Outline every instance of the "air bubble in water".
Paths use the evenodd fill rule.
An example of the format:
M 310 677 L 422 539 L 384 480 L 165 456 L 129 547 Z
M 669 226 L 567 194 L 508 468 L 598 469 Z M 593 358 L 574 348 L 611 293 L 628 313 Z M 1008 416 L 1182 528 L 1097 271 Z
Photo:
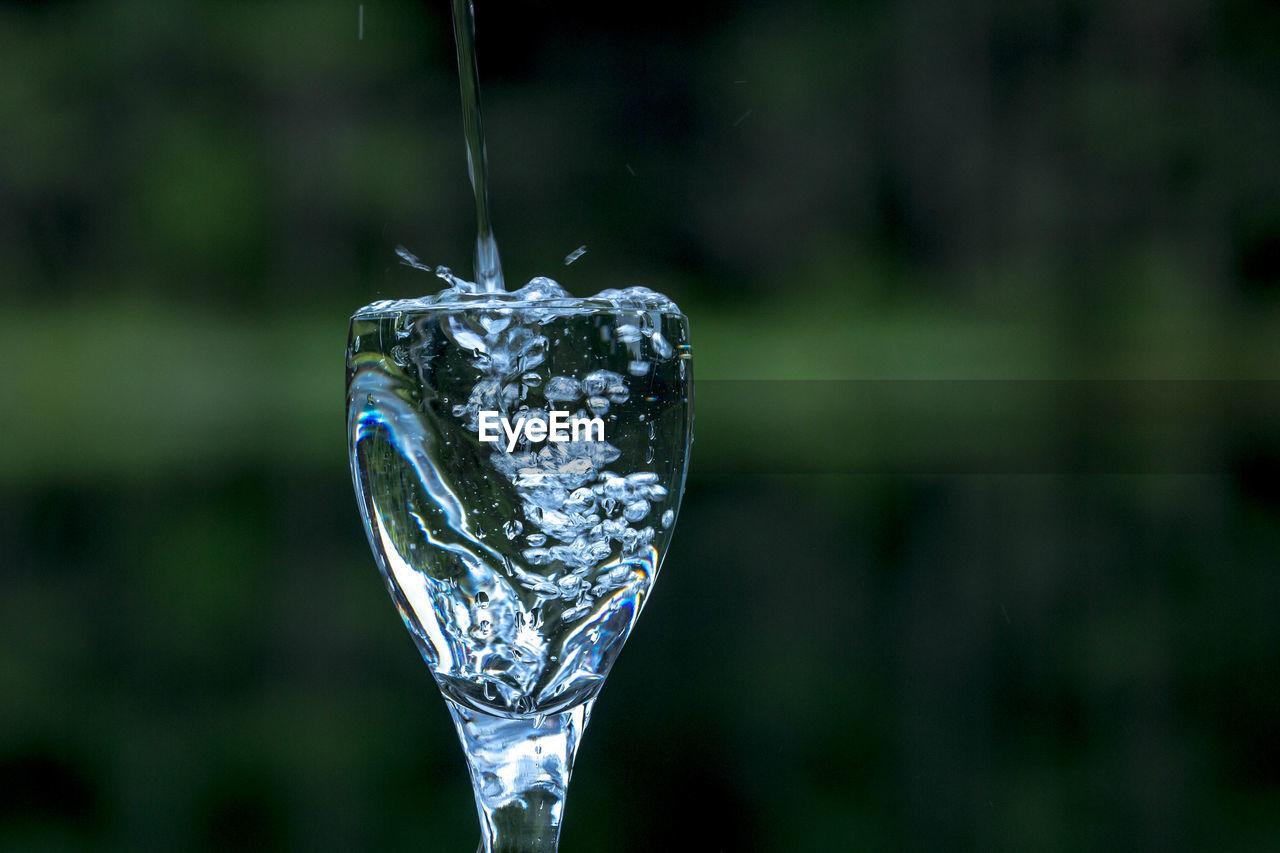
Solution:
M 498 333 L 509 326 L 511 321 L 510 315 L 505 315 L 494 312 L 481 314 L 478 319 L 482 327 L 491 335 Z
M 593 396 L 588 399 L 586 403 L 588 409 L 594 414 L 598 416 L 602 415 L 608 412 L 610 403 L 607 398 L 599 396 Z
M 544 391 L 544 395 L 548 401 L 557 402 L 570 402 L 581 398 L 583 392 L 581 383 L 571 377 L 561 376 L 553 376 L 548 381 Z
M 521 522 L 517 519 L 513 519 L 504 524 L 503 529 L 508 539 L 513 539 L 521 533 L 523 526 Z
M 673 355 L 674 351 L 671 345 L 661 334 L 659 330 L 654 330 L 651 335 L 650 339 L 655 353 L 659 358 L 664 360 L 669 358 Z
M 526 539 L 529 545 L 535 547 L 539 547 L 545 544 L 548 538 L 544 534 L 538 533 L 528 534 Z
M 598 396 L 604 394 L 607 388 L 615 378 L 621 381 L 621 377 L 609 371 L 597 370 L 587 375 L 583 381 L 582 385 L 584 393 L 590 396 Z
M 650 510 L 650 505 L 647 500 L 641 499 L 628 504 L 624 512 L 624 516 L 628 521 L 637 522 L 647 516 Z
M 636 376 L 642 376 L 648 373 L 650 365 L 649 362 L 642 360 L 634 360 L 629 363 L 628 368 L 629 373 Z
M 570 621 L 579 617 L 589 611 L 590 607 L 588 604 L 583 604 L 569 609 L 564 612 L 561 617 L 563 621 Z
M 670 528 L 674 521 L 675 515 L 674 511 L 668 508 L 661 517 L 661 523 L 664 529 Z
M 642 338 L 640 330 L 633 325 L 628 324 L 624 324 L 617 327 L 616 331 L 616 335 L 619 341 L 626 343 L 632 343 L 639 342 Z
M 629 491 L 625 478 L 616 477 L 610 477 L 605 480 L 604 487 L 606 496 L 615 500 L 622 500 L 629 496 Z

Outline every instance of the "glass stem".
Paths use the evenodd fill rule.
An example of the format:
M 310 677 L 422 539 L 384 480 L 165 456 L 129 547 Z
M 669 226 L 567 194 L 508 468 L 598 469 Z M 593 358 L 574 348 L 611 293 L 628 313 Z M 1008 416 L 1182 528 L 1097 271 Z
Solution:
M 483 836 L 477 853 L 556 853 L 567 787 L 578 745 L 595 700 L 569 710 L 536 718 L 510 719 L 488 715 L 447 701 L 466 755 Z

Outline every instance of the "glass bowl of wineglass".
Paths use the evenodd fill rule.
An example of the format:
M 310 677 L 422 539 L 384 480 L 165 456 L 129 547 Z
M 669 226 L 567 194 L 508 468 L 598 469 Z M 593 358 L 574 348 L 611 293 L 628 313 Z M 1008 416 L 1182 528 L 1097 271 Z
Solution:
M 598 693 L 656 582 L 681 504 L 692 439 L 693 385 L 688 320 L 669 300 L 643 288 L 604 292 L 589 299 L 571 299 L 553 283 L 536 281 L 514 293 L 453 293 L 447 297 L 373 303 L 352 316 L 347 357 L 347 405 L 350 460 L 359 506 L 378 568 L 407 628 L 442 692 L 465 751 L 482 828 L 481 851 L 555 851 L 575 752 Z

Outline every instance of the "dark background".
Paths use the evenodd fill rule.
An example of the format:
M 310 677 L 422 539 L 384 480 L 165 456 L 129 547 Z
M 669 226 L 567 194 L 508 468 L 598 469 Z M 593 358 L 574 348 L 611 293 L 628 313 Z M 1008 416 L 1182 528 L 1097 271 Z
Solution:
M 1084 850 L 1274 850 L 1280 847 L 1280 376 L 1280 6 L 1263 0 L 941 0 L 639 4 L 479 0 L 478 35 L 498 237 L 509 283 L 550 274 L 579 295 L 640 282 L 672 295 L 691 317 L 699 391 L 697 440 L 683 513 L 659 586 L 599 702 L 571 786 L 562 849 L 572 851 Z M 362 40 L 356 3 L 71 0 L 0 4 L 0 848 L 19 850 L 470 850 L 478 834 L 464 764 L 443 704 L 383 592 L 359 522 L 345 461 L 342 366 L 347 316 L 368 300 L 434 291 L 437 282 L 395 264 L 395 245 L 469 273 L 473 231 L 447 2 L 365 2 Z

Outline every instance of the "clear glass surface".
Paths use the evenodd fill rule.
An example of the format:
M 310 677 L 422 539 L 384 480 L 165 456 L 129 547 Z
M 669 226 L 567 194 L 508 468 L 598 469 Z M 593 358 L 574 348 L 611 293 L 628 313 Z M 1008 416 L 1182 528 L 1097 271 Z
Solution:
M 352 317 L 347 364 L 349 451 L 360 508 L 379 569 L 404 622 L 448 701 L 467 757 L 482 827 L 481 850 L 555 851 L 573 757 L 594 701 L 655 583 L 679 510 L 692 436 L 692 375 L 687 318 L 666 308 L 608 306 L 596 300 L 484 301 L 468 305 L 379 304 Z

